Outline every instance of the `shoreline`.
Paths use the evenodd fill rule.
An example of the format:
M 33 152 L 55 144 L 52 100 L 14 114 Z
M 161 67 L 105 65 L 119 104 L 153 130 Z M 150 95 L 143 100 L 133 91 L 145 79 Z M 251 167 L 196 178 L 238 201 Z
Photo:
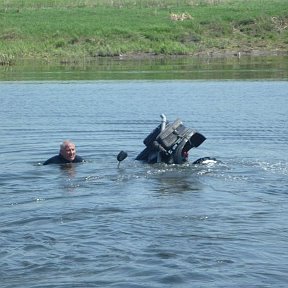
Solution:
M 137 61 L 153 59 L 174 59 L 179 58 L 212 59 L 239 59 L 242 57 L 248 58 L 251 57 L 267 57 L 288 56 L 288 50 L 255 50 L 252 49 L 248 50 L 246 49 L 240 50 L 224 50 L 226 51 L 218 50 L 210 50 L 198 52 L 191 54 L 168 54 L 145 53 L 131 52 L 129 53 L 110 56 L 105 56 L 75 57 L 75 56 L 66 58 L 58 57 L 53 57 L 49 58 L 49 60 L 45 57 L 20 57 L 3 59 L 2 60 L 0 56 L 0 66 L 16 66 L 20 65 L 25 61 L 39 61 L 48 64 L 54 63 L 58 63 L 64 65 L 82 63 L 87 63 L 99 60 L 100 59 L 108 59 L 133 60 Z
M 164 55 L 152 53 L 133 53 L 121 54 L 117 56 L 104 56 L 92 57 L 92 59 L 103 58 L 115 58 L 139 60 L 143 59 L 164 58 L 179 58 L 183 57 L 200 58 L 230 58 L 253 57 L 261 57 L 284 56 L 288 56 L 288 50 L 244 50 L 238 49 L 240 50 L 228 51 L 214 50 L 198 52 L 191 54 L 182 55 L 174 54 L 168 55 Z

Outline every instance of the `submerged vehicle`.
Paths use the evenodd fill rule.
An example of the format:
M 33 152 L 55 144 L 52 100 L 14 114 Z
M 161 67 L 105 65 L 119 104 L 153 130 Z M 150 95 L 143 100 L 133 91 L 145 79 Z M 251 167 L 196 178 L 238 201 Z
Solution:
M 143 142 L 146 147 L 144 149 L 136 158 L 136 160 L 143 161 L 150 164 L 156 163 L 177 164 L 182 164 L 188 161 L 188 153 L 190 149 L 195 148 L 199 146 L 206 140 L 205 136 L 194 130 L 189 128 L 185 127 L 182 121 L 178 119 L 171 123 L 168 122 L 165 115 L 161 113 L 161 123 L 145 138 Z M 209 158 L 210 157 L 207 157 L 196 160 L 195 163 L 199 163 Z

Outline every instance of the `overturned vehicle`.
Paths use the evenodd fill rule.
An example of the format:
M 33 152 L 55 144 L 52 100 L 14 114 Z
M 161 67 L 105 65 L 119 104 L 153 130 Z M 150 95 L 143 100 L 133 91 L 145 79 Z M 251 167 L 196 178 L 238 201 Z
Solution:
M 174 122 L 170 123 L 166 120 L 166 117 L 163 113 L 161 116 L 162 120 L 160 124 L 145 138 L 143 142 L 146 147 L 135 159 L 146 162 L 151 164 L 155 163 L 178 164 L 182 164 L 188 161 L 188 153 L 191 148 L 197 147 L 201 145 L 206 139 L 203 135 L 194 130 L 185 127 L 180 119 L 176 119 Z M 204 160 L 204 157 L 194 162 L 200 161 Z

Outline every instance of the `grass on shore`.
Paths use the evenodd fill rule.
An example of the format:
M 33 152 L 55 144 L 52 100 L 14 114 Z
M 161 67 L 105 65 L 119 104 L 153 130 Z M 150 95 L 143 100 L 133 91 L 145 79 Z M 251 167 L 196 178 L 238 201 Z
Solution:
M 215 51 L 222 51 L 277 50 L 288 51 L 288 11 L 287 0 L 189 0 L 93 0 L 0 0 L 0 64 L 4 65 L 13 63 L 17 58 L 43 58 L 49 61 L 53 59 L 61 59 L 67 61 L 100 56 L 114 56 L 124 54 L 148 53 L 170 55 L 187 55 Z

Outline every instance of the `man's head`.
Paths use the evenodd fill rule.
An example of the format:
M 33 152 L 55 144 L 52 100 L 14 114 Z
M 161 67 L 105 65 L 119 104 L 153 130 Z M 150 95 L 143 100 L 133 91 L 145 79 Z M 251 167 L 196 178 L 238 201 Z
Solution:
M 73 161 L 75 159 L 76 155 L 76 151 L 75 144 L 67 140 L 68 141 L 64 141 L 60 146 L 60 153 L 62 156 L 64 158 L 69 161 Z

